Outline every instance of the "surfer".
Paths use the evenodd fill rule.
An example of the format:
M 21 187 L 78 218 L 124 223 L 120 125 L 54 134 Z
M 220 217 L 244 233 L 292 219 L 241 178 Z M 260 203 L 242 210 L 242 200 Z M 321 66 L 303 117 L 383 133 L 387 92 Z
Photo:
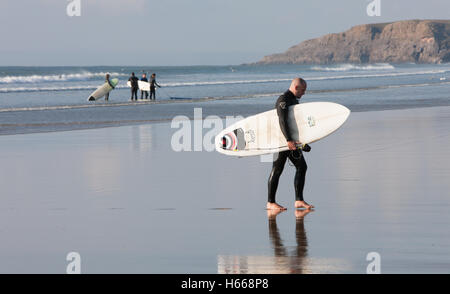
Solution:
M 303 191 L 305 180 L 307 165 L 301 150 L 308 152 L 311 150 L 310 146 L 306 144 L 300 149 L 296 146 L 301 145 L 301 142 L 295 141 L 292 138 L 288 123 L 288 112 L 289 106 L 297 104 L 299 99 L 304 95 L 307 87 L 306 81 L 301 78 L 296 78 L 292 81 L 290 89 L 280 96 L 277 101 L 275 106 L 279 119 L 280 128 L 286 139 L 289 150 L 274 154 L 274 158 L 272 170 L 268 182 L 268 198 L 267 209 L 272 210 L 286 210 L 286 208 L 276 203 L 275 200 L 276 191 L 278 186 L 279 178 L 284 168 L 285 163 L 288 157 L 296 168 L 296 172 L 294 181 L 295 189 L 295 195 L 296 199 L 295 204 L 295 208 L 302 208 L 311 209 L 313 206 L 304 201 L 303 196 Z
M 131 85 L 131 100 L 133 100 L 133 95 L 137 101 L 138 82 L 139 79 L 136 77 L 134 72 L 132 72 L 131 76 L 128 81 L 130 81 Z
M 145 92 L 145 99 L 148 99 L 148 91 L 141 90 L 141 98 L 142 100 Z M 142 76 L 141 81 L 148 82 L 148 80 L 145 73 Z
M 152 100 L 152 96 L 153 96 L 153 100 L 157 99 L 156 98 L 156 94 L 155 89 L 156 89 L 155 85 L 160 88 L 162 87 L 156 82 L 156 75 L 154 72 L 151 76 L 150 85 L 150 100 Z
M 113 84 L 111 83 L 110 79 L 110 75 L 108 74 L 106 74 L 105 80 L 112 88 L 113 89 L 115 88 Z M 109 99 L 109 93 L 111 92 L 109 92 L 105 94 L 105 101 L 108 101 Z

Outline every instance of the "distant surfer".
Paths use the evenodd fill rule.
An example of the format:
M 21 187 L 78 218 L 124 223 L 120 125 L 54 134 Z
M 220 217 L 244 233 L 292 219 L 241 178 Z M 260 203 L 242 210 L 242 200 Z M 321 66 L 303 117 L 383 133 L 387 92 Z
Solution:
M 133 96 L 137 102 L 138 83 L 138 80 L 140 80 L 136 77 L 134 72 L 132 72 L 131 76 L 128 81 L 131 83 L 131 100 L 133 100 Z
M 274 154 L 274 158 L 273 167 L 268 182 L 268 198 L 267 209 L 272 210 L 285 210 L 285 208 L 275 202 L 276 192 L 280 176 L 284 168 L 285 163 L 288 157 L 296 168 L 295 181 L 294 179 L 296 201 L 295 202 L 295 208 L 303 208 L 310 209 L 314 207 L 303 200 L 303 191 L 305 180 L 307 165 L 301 150 L 296 146 L 301 145 L 301 142 L 295 141 L 292 138 L 292 132 L 289 128 L 288 121 L 288 112 L 289 106 L 297 104 L 299 99 L 304 95 L 307 87 L 306 81 L 301 78 L 295 78 L 292 82 L 289 90 L 280 96 L 276 102 L 275 106 L 279 119 L 280 128 L 286 139 L 289 150 Z M 308 153 L 311 149 L 309 145 L 305 144 L 301 149 Z
M 148 91 L 141 90 L 141 98 L 142 100 L 145 93 L 145 99 L 148 99 L 148 95 L 149 95 Z M 145 73 L 142 76 L 141 81 L 146 82 L 148 82 L 148 80 Z
M 150 100 L 152 100 L 152 96 L 153 96 L 153 100 L 157 99 L 156 98 L 156 90 L 155 92 L 156 86 L 161 89 L 161 87 L 156 81 L 156 75 L 154 72 L 151 76 L 150 85 Z
M 106 82 L 112 87 L 113 90 L 116 87 L 111 83 L 110 79 L 110 75 L 108 74 L 106 74 L 105 81 Z M 108 101 L 109 99 L 109 93 L 111 92 L 107 92 L 105 95 L 105 101 Z

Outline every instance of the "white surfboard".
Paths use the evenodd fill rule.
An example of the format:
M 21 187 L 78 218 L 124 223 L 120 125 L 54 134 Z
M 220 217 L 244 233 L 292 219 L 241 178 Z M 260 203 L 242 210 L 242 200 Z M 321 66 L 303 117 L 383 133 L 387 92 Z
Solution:
M 113 89 L 106 81 L 103 85 L 98 88 L 88 97 L 88 101 L 94 101 L 99 99 L 102 98 Z M 115 87 L 118 83 L 119 80 L 116 78 L 110 80 L 111 84 Z
M 138 84 L 138 86 L 141 91 L 150 91 L 150 84 L 149 82 L 141 81 L 139 79 Z M 131 83 L 129 80 L 127 83 L 128 87 L 131 87 Z
M 280 128 L 278 115 L 275 108 L 272 110 L 248 117 L 226 128 L 215 137 L 215 146 L 217 151 L 225 155 L 238 156 L 253 156 L 274 153 L 288 150 L 287 142 Z M 317 141 L 329 135 L 338 129 L 347 119 L 350 113 L 349 109 L 339 104 L 328 102 L 312 102 L 290 106 L 289 111 L 288 122 L 293 140 L 299 141 L 303 144 L 309 144 Z

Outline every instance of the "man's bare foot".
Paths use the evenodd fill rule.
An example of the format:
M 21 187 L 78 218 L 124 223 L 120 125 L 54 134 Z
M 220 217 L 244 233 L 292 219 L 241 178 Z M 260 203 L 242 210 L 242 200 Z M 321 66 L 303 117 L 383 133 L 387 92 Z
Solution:
M 304 201 L 295 201 L 295 208 L 301 208 L 310 209 L 314 208 L 314 206 L 309 204 Z
M 295 210 L 295 215 L 296 219 L 300 219 L 303 218 L 313 210 L 307 209 L 304 210 Z
M 287 208 L 281 206 L 276 203 L 272 203 L 268 202 L 266 208 L 268 210 L 287 210 Z

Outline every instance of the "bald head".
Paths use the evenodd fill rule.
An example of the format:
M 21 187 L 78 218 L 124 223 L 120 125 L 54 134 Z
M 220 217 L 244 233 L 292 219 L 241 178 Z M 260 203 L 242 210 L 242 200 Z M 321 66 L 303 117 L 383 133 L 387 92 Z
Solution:
M 301 98 L 305 93 L 307 86 L 307 84 L 305 80 L 301 78 L 294 78 L 289 89 L 297 98 Z

